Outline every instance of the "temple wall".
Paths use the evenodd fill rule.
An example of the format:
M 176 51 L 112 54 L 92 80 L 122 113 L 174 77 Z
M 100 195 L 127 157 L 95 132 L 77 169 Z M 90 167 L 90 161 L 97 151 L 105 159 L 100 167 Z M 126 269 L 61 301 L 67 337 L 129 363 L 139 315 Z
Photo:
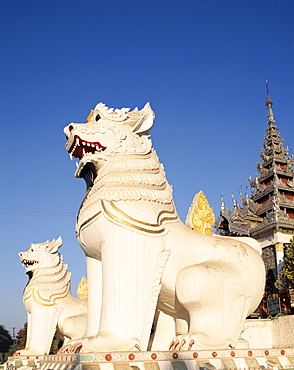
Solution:
M 244 325 L 245 329 L 241 336 L 243 338 L 249 343 L 249 348 L 272 348 L 273 344 L 271 329 L 273 320 L 267 319 L 249 319 L 251 320 L 246 320 Z
M 294 316 L 292 315 L 290 316 L 284 316 L 273 319 L 260 319 L 246 320 L 244 327 L 245 327 L 244 331 L 241 335 L 242 338 L 246 340 L 249 344 L 249 348 L 294 348 Z
M 277 319 L 273 320 L 271 332 L 272 332 L 273 347 L 278 348 L 286 347 L 293 348 L 294 346 L 294 316 L 293 315 L 289 316 L 280 317 Z

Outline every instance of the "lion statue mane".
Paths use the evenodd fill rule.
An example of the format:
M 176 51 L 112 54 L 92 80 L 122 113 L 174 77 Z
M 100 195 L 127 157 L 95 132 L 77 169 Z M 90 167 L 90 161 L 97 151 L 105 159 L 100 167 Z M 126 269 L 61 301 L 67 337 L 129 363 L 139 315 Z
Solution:
M 77 238 L 86 255 L 88 280 L 88 312 L 86 332 L 83 337 L 62 348 L 60 352 L 75 352 L 78 348 L 81 352 L 144 350 L 229 348 L 236 346 L 246 317 L 256 309 L 262 297 L 265 283 L 265 274 L 259 243 L 253 241 L 248 243 L 238 239 L 203 235 L 191 229 L 181 222 L 174 206 L 171 187 L 167 181 L 164 170 L 151 143 L 149 132 L 154 122 L 154 114 L 148 102 L 141 111 L 136 108 L 131 112 L 129 108 L 111 109 L 100 102 L 91 112 L 86 123 L 70 123 L 64 130 L 67 139 L 66 148 L 70 156 L 78 159 L 75 177 L 85 179 L 87 187 L 77 218 L 76 227 Z M 159 318 L 167 316 L 169 324 L 164 326 L 157 322 L 154 339 L 150 339 L 151 324 Z M 163 336 L 165 330 L 173 332 L 167 343 Z

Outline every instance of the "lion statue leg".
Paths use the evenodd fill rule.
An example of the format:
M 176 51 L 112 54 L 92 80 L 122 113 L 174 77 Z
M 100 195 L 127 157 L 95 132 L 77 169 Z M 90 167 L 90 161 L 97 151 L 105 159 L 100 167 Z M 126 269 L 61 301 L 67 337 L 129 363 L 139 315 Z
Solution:
M 217 348 L 227 348 L 236 345 L 238 338 L 238 334 L 249 310 L 249 301 L 245 296 L 239 293 L 242 280 L 238 271 L 232 271 L 231 266 L 222 266 L 209 262 L 190 266 L 181 270 L 177 278 L 176 287 L 176 292 L 179 305 L 183 307 L 177 311 L 176 327 L 177 335 L 173 340 L 171 346 L 172 349 L 190 349 L 193 347 L 198 349 Z M 189 329 L 185 333 L 185 328 Z
M 28 321 L 27 338 L 26 345 L 25 349 L 20 350 L 15 353 L 15 355 L 32 355 L 49 354 L 50 349 L 51 345 L 56 329 L 56 325 L 60 314 L 60 310 L 58 310 L 54 307 L 49 309 L 45 306 L 42 306 L 35 302 L 32 303 L 31 312 L 27 314 Z
M 78 337 L 76 335 L 75 339 L 69 339 L 65 340 L 63 346 L 59 349 L 58 353 L 69 353 L 78 351 L 82 346 L 81 342 L 83 337 L 91 337 L 97 335 L 99 328 L 101 312 L 102 294 L 102 264 L 100 260 L 86 256 L 87 276 L 87 307 L 88 305 L 86 323 L 82 326 L 85 327 L 85 331 L 81 333 Z M 84 320 L 84 316 L 80 319 Z
M 96 336 L 99 330 L 101 312 L 102 296 L 102 264 L 100 260 L 93 258 L 86 256 L 88 283 L 87 281 L 88 293 L 88 311 L 86 328 L 85 337 Z
M 94 334 L 87 329 L 86 334 L 90 334 L 83 338 L 80 343 L 82 347 L 80 351 L 86 353 L 96 351 L 123 350 L 133 350 L 140 347 L 152 294 L 153 281 L 159 255 L 164 249 L 162 238 L 146 236 L 137 232 L 127 230 L 112 223 L 107 222 L 103 223 L 100 218 L 99 228 L 104 231 L 100 241 L 100 247 L 102 264 L 102 300 L 99 330 Z M 87 266 L 90 273 L 94 291 L 89 290 L 89 321 L 87 328 L 93 327 L 97 329 L 98 325 L 98 313 L 100 309 L 94 285 L 101 284 L 97 279 L 101 280 L 96 272 L 97 263 L 87 257 L 89 261 Z M 82 240 L 85 245 L 90 246 L 91 240 Z M 85 236 L 91 235 L 90 229 Z

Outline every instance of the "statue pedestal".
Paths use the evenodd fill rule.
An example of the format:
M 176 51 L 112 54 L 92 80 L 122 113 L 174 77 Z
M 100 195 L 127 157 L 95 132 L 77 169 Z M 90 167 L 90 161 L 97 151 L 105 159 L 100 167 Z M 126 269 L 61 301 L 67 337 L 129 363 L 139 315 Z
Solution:
M 36 361 L 35 366 L 39 367 L 43 370 L 199 370 L 212 370 L 216 369 L 229 370 L 238 370 L 242 369 L 246 370 L 269 369 L 273 370 L 294 368 L 294 348 L 281 348 L 271 349 L 240 349 L 222 350 L 176 351 L 133 352 L 118 352 L 82 354 L 55 355 L 35 356 L 22 356 L 10 357 L 8 363 L 14 365 L 32 366 L 33 361 Z

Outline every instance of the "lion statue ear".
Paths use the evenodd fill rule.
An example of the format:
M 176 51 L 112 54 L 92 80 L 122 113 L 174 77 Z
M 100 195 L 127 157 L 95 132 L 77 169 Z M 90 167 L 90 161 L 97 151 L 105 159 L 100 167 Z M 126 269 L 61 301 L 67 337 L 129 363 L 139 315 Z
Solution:
M 54 253 L 58 252 L 58 250 L 62 245 L 62 239 L 60 235 L 57 240 L 53 239 L 50 243 L 50 253 Z
M 141 111 L 140 109 L 141 117 L 133 126 L 132 131 L 140 135 L 148 135 L 149 131 L 152 127 L 154 123 L 155 115 L 151 107 L 149 102 L 148 102 Z

